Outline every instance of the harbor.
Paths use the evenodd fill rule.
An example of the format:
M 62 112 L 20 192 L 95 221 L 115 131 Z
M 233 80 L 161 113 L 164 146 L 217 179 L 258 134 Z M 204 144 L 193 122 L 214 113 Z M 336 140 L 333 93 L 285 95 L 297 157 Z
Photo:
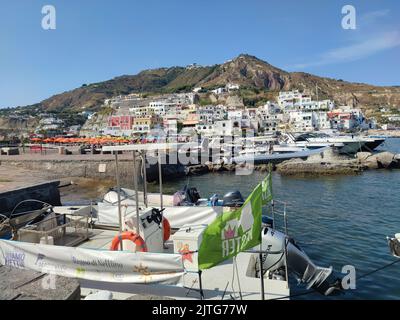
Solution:
M 311 257 L 323 265 L 331 265 L 335 270 L 339 270 L 351 262 L 361 274 L 366 271 L 389 261 L 390 257 L 387 253 L 386 235 L 397 231 L 388 229 L 386 225 L 395 225 L 399 222 L 396 216 L 396 196 L 385 191 L 387 187 L 381 185 L 383 180 L 392 185 L 394 190 L 400 182 L 400 170 L 368 170 L 360 174 L 337 174 L 291 175 L 281 174 L 278 170 L 273 173 L 273 189 L 275 199 L 285 199 L 289 218 L 288 233 Z M 232 186 L 239 185 L 244 197 L 248 196 L 247 192 L 255 186 L 256 182 L 262 180 L 267 171 L 255 170 L 251 175 L 239 176 L 230 171 L 209 172 L 201 175 L 194 175 L 163 181 L 163 191 L 167 197 L 186 185 L 195 186 L 200 195 L 209 195 L 211 187 L 213 193 L 222 195 L 232 190 Z M 63 205 L 77 205 L 93 204 L 100 201 L 111 187 L 115 187 L 115 180 L 82 178 L 72 176 L 61 180 L 60 199 Z M 359 299 L 371 299 L 376 293 L 375 284 L 379 282 L 383 298 L 391 299 L 398 293 L 395 284 L 387 281 L 384 271 L 360 282 L 355 290 L 344 291 L 346 298 Z M 26 169 L 16 166 L 16 171 L 10 171 L 10 164 L 2 163 L 1 168 L 5 182 L 14 177 L 18 186 L 18 170 L 27 175 Z M 377 150 L 378 154 L 382 151 L 395 153 L 400 151 L 400 141 L 396 139 L 390 139 Z M 303 299 L 304 287 L 298 286 L 291 277 L 290 283 L 292 299 Z M 327 297 L 308 291 L 304 299 L 342 299 L 342 295 Z M 148 192 L 158 193 L 158 183 L 149 183 Z M 121 180 L 121 187 L 133 189 L 134 182 Z M 122 294 L 114 294 L 114 298 L 125 299 L 136 296 L 128 293 Z M 377 217 L 372 213 L 379 209 L 385 212 L 385 217 Z M 371 203 L 371 199 L 383 199 L 384 205 L 377 201 L 375 205 L 364 206 Z M 156 296 L 156 292 L 144 290 L 145 296 Z M 32 175 L 38 177 L 40 172 L 32 170 Z M 369 229 L 370 224 L 375 226 L 373 234 Z M 86 296 L 90 290 L 80 288 Z M 375 237 L 377 241 L 369 242 L 370 237 Z M 336 243 L 334 248 L 330 246 L 332 242 Z M 370 259 L 364 259 L 367 254 Z M 378 254 L 371 254 L 370 250 Z
M 289 282 L 289 267 L 296 274 L 305 277 L 302 281 L 315 290 L 329 294 L 337 289 L 329 279 L 332 269 L 316 266 L 294 242 L 287 240 L 287 221 L 285 208 L 283 214 L 285 220 L 284 233 L 275 228 L 274 212 L 272 218 L 262 217 L 262 205 L 270 205 L 272 198 L 271 171 L 245 201 L 239 191 L 228 192 L 220 201 L 216 195 L 211 198 L 200 199 L 195 188 L 179 190 L 173 195 L 163 195 L 162 152 L 175 147 L 170 144 L 144 145 L 112 146 L 103 147 L 103 151 L 115 153 L 115 170 L 117 187 L 104 196 L 103 200 L 88 206 L 56 206 L 34 198 L 21 200 L 11 212 L 2 215 L 1 235 L 4 240 L 0 242 L 3 252 L 3 263 L 6 267 L 27 268 L 36 271 L 80 279 L 81 285 L 88 289 L 107 289 L 116 294 L 120 292 L 134 294 L 163 292 L 164 296 L 182 299 L 218 299 L 222 297 L 254 299 L 261 296 L 261 300 L 279 298 L 287 299 L 290 293 Z M 118 154 L 124 152 L 132 152 L 133 171 L 137 173 L 137 157 L 143 158 L 143 202 L 139 204 L 138 176 L 134 174 L 134 190 L 121 189 Z M 154 194 L 152 198 L 160 200 L 155 202 L 148 193 L 145 166 L 148 151 L 158 152 L 159 195 Z M 223 243 L 230 249 L 223 249 L 222 257 L 217 245 L 214 251 L 218 258 L 212 261 L 210 247 L 203 244 L 208 237 L 209 245 L 215 246 L 219 240 L 209 230 L 213 225 L 218 226 L 220 218 L 237 215 L 240 220 L 232 219 L 221 231 Z M 214 287 L 213 280 L 216 274 L 228 274 L 231 267 L 236 268 L 237 282 L 228 289 L 229 280 L 222 278 L 218 287 Z M 126 244 L 124 240 L 130 240 L 135 243 L 134 252 L 143 252 L 143 256 L 124 250 Z M 140 266 L 126 272 L 127 265 L 139 259 Z M 26 208 L 27 203 L 40 204 L 44 207 Z M 270 252 L 263 249 L 269 243 L 275 243 Z M 121 269 L 118 273 L 106 271 L 117 266 Z M 85 267 L 74 270 L 73 265 L 81 264 L 81 260 Z M 166 267 L 161 267 L 157 261 L 163 259 Z M 86 264 L 95 270 L 86 272 Z M 97 255 L 97 259 L 92 262 L 86 261 Z M 190 285 L 194 290 L 184 293 Z M 142 271 L 154 267 L 157 271 Z M 178 283 L 182 284 L 172 287 L 167 285 Z M 259 241 L 262 227 L 264 234 Z M 142 268 L 142 263 L 150 265 Z M 137 208 L 134 216 L 133 207 Z M 254 246 L 260 244 L 259 250 Z M 72 255 L 72 263 L 68 257 Z
M 368 0 L 345 4 L 337 0 L 318 6 L 297 1 L 234 3 L 227 1 L 193 3 L 189 1 L 153 2 L 128 1 L 89 3 L 42 3 L 38 0 L 21 3 L 4 0 L 0 7 L 7 13 L 0 21 L 5 58 L 0 60 L 3 80 L 0 85 L 0 303 L 29 300 L 80 304 L 93 314 L 109 304 L 122 305 L 150 316 L 206 318 L 241 315 L 243 319 L 290 310 L 300 314 L 300 308 L 270 308 L 275 301 L 306 306 L 305 315 L 317 304 L 367 300 L 400 300 L 400 97 L 398 52 L 400 47 L 399 4 L 393 0 L 377 1 Z M 91 308 L 86 301 L 97 301 L 101 308 Z M 321 318 L 325 313 L 311 312 Z
M 163 162 L 162 169 L 164 180 L 174 179 L 188 175 L 204 174 L 209 172 L 234 171 L 243 168 L 265 171 L 270 163 L 281 173 L 293 175 L 300 174 L 318 175 L 323 174 L 350 174 L 370 169 L 391 168 L 400 168 L 400 155 L 383 151 L 375 152 L 376 148 L 385 143 L 386 138 L 380 137 L 326 133 L 286 134 L 281 135 L 279 132 L 271 135 L 252 137 L 227 136 L 205 137 L 200 139 L 196 136 L 188 141 L 171 143 L 172 149 L 168 151 Z M 82 148 L 80 144 L 73 144 L 67 147 L 48 143 L 46 144 L 33 144 L 26 148 L 12 148 L 16 151 L 11 155 L 4 152 L 0 157 L 0 161 L 7 166 L 14 166 L 30 170 L 45 172 L 47 177 L 64 178 L 70 176 L 93 179 L 115 179 L 114 155 L 109 152 L 103 153 L 100 148 L 98 152 L 94 152 L 95 146 L 91 145 L 91 151 L 87 154 L 81 152 Z M 146 162 L 146 178 L 148 182 L 155 182 L 158 178 L 157 159 L 155 155 L 149 155 Z M 121 152 L 121 169 L 124 173 L 121 178 L 131 182 L 134 175 L 130 162 L 129 154 Z M 143 159 L 137 159 L 137 168 L 141 168 Z M 154 141 L 168 141 L 168 138 Z M 39 153 L 35 147 L 39 147 Z M 130 142 L 125 141 L 125 145 Z

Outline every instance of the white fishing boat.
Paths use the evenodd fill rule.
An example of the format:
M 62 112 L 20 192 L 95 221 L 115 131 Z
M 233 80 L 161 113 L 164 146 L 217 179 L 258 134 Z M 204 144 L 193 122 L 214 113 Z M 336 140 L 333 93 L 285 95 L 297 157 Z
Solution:
M 223 206 L 167 206 L 173 199 L 163 196 L 161 164 L 159 164 L 160 194 L 149 196 L 144 182 L 143 201 L 139 201 L 139 194 L 137 176 L 133 177 L 135 188 L 132 192 L 126 189 L 124 198 L 119 184 L 118 151 L 133 151 L 133 167 L 136 163 L 137 151 L 145 160 L 147 151 L 164 151 L 171 146 L 154 144 L 110 147 L 104 149 L 115 153 L 117 185 L 116 203 L 111 195 L 100 204 L 87 206 L 66 206 L 47 208 L 45 216 L 38 220 L 34 219 L 22 227 L 14 228 L 14 241 L 0 240 L 0 247 L 3 254 L 0 258 L 0 263 L 13 267 L 22 267 L 37 271 L 79 279 L 84 292 L 88 293 L 92 290 L 107 290 L 113 292 L 116 299 L 135 294 L 155 294 L 178 299 L 286 299 L 290 298 L 289 274 L 293 274 L 308 287 L 329 295 L 337 286 L 332 280 L 332 269 L 317 267 L 287 234 L 287 218 L 285 206 L 282 212 L 272 209 L 273 215 L 282 213 L 285 224 L 283 230 L 277 230 L 274 218 L 265 220 L 263 224 L 255 218 L 258 214 L 261 220 L 261 185 L 257 186 L 250 197 L 240 206 L 237 201 L 231 201 L 232 207 L 224 200 Z M 210 226 L 221 222 L 224 227 L 216 238 L 208 230 Z M 213 262 L 215 252 L 209 247 L 217 246 L 217 255 L 227 258 Z M 155 203 L 157 195 L 160 201 L 158 207 L 152 208 L 149 203 Z M 223 223 L 222 218 L 238 217 Z

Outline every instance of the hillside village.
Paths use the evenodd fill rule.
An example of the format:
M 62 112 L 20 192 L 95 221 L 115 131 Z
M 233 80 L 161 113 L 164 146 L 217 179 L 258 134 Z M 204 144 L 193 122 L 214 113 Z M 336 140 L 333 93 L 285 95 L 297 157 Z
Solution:
M 230 134 L 234 131 L 242 133 L 250 129 L 259 134 L 282 131 L 294 131 L 299 132 L 331 129 L 352 132 L 376 128 L 387 130 L 399 128 L 400 124 L 400 89 L 396 87 L 379 87 L 314 76 L 309 74 L 283 71 L 253 56 L 241 55 L 220 65 L 204 66 L 194 64 L 183 67 L 176 67 L 147 70 L 133 76 L 124 76 L 100 83 L 85 85 L 76 89 L 53 96 L 35 105 L 0 110 L 0 138 L 4 140 L 25 138 L 34 136 L 45 137 L 63 136 L 74 137 L 79 136 L 83 137 L 106 136 L 143 137 L 153 130 L 163 129 L 170 133 L 194 133 L 206 135 Z
M 350 131 L 370 129 L 377 127 L 374 119 L 367 120 L 360 109 L 349 106 L 336 105 L 333 100 L 312 100 L 311 95 L 297 91 L 281 91 L 276 101 L 270 101 L 258 107 L 247 107 L 238 99 L 233 99 L 235 91 L 241 87 L 237 84 L 229 84 L 224 87 L 220 87 L 212 90 L 211 94 L 215 99 L 222 95 L 226 97 L 226 104 L 210 104 L 202 105 L 198 93 L 203 88 L 195 88 L 193 92 L 188 93 L 168 94 L 150 98 L 143 98 L 136 94 L 115 97 L 104 102 L 105 106 L 109 107 L 110 115 L 106 117 L 92 116 L 83 127 L 79 134 L 86 136 L 106 135 L 117 136 L 129 136 L 146 135 L 153 129 L 163 129 L 169 133 L 190 133 L 194 132 L 205 136 L 222 135 L 234 135 L 250 129 L 257 134 L 264 133 L 270 133 L 285 130 L 302 132 L 331 129 Z
M 306 132 L 332 129 L 341 131 L 352 132 L 376 128 L 377 124 L 374 118 L 367 119 L 359 107 L 346 105 L 338 105 L 331 99 L 313 100 L 311 94 L 297 90 L 289 91 L 281 91 L 275 101 L 268 101 L 264 104 L 257 107 L 245 106 L 243 102 L 235 93 L 241 86 L 237 84 L 231 83 L 224 86 L 205 92 L 203 88 L 195 88 L 192 92 L 165 94 L 148 97 L 144 97 L 140 94 L 132 94 L 105 99 L 103 108 L 98 112 L 82 112 L 81 116 L 87 119 L 83 125 L 76 124 L 68 126 L 64 120 L 51 113 L 45 113 L 39 114 L 39 121 L 30 133 L 39 136 L 53 137 L 59 135 L 92 137 L 105 135 L 112 136 L 135 137 L 142 137 L 150 134 L 152 130 L 165 130 L 168 134 L 175 133 L 190 134 L 195 133 L 207 136 L 220 135 L 232 135 L 241 134 L 247 130 L 251 130 L 256 134 L 262 134 L 283 131 Z M 400 120 L 399 116 L 387 116 L 388 121 L 395 122 Z M 214 103 L 204 104 L 204 92 L 209 101 Z M 226 103 L 219 103 L 222 99 Z

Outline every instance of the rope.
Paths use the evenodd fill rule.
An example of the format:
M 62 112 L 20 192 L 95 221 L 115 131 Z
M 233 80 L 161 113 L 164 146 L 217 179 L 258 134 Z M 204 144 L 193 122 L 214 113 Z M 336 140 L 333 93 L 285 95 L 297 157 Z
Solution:
M 0 214 L 0 219 L 4 219 L 0 222 L 0 231 L 2 231 L 9 223 L 9 218 L 7 216 Z
M 16 210 L 21 204 L 29 202 L 34 202 L 39 203 L 44 205 L 42 209 L 47 209 L 47 207 L 51 208 L 52 206 L 52 205 L 46 202 L 34 199 L 28 199 L 20 202 L 15 206 L 11 213 L 9 217 L 12 218 Z
M 232 273 L 231 286 L 232 292 L 236 298 L 236 292 L 234 288 L 234 283 L 235 275 L 234 268 L 235 268 L 234 264 L 232 264 L 233 270 L 232 268 Z M 233 300 L 237 300 L 233 298 L 232 295 L 230 295 Z
M 395 264 L 400 262 L 400 259 L 396 260 L 381 267 L 364 274 L 356 278 L 358 280 L 370 275 L 377 272 L 382 270 Z

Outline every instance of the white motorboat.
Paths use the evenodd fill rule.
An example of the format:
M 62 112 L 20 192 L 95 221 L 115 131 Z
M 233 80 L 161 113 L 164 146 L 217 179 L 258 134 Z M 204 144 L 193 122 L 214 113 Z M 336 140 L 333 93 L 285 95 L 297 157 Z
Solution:
M 297 135 L 289 134 L 285 134 L 286 144 L 293 146 L 305 147 L 309 149 L 313 149 L 325 147 L 330 146 L 334 147 L 338 149 L 339 153 L 344 154 L 354 154 L 367 148 L 367 143 L 371 143 L 370 145 L 372 146 L 372 140 L 356 137 L 358 136 L 332 136 L 325 133 L 318 133 L 315 132 L 311 133 L 305 133 Z
M 115 192 L 96 205 L 77 207 L 73 206 L 55 207 L 42 219 L 32 221 L 14 231 L 14 241 L 0 240 L 1 251 L 0 262 L 12 267 L 22 267 L 41 272 L 76 278 L 80 280 L 83 293 L 95 289 L 113 291 L 115 298 L 136 294 L 155 294 L 180 299 L 286 299 L 290 298 L 289 274 L 293 274 L 309 288 L 313 288 L 327 295 L 336 289 L 340 289 L 332 277 L 332 269 L 316 266 L 294 241 L 287 236 L 286 224 L 287 220 L 285 205 L 282 212 L 272 209 L 273 214 L 282 214 L 285 222 L 284 232 L 278 230 L 273 219 L 262 220 L 260 244 L 238 253 L 231 258 L 209 268 L 199 268 L 199 253 L 203 237 L 208 226 L 225 213 L 238 210 L 238 196 L 233 194 L 223 199 L 222 206 L 167 206 L 173 198 L 165 199 L 162 190 L 162 175 L 160 167 L 160 194 L 149 197 L 144 183 L 143 202 L 139 201 L 140 197 L 135 176 L 135 191 L 125 189 L 123 194 L 119 185 L 118 151 L 134 151 L 133 163 L 135 167 L 136 151 L 163 150 L 168 146 L 155 145 L 143 147 L 139 145 L 131 146 L 104 147 L 105 151 L 115 152 L 116 158 L 117 189 L 115 202 Z M 233 229 L 228 223 L 224 235 L 229 246 L 222 250 L 231 250 L 237 243 Z M 241 217 L 240 224 L 250 224 L 251 231 L 255 223 Z M 160 209 L 151 207 L 149 203 L 157 203 L 156 197 L 160 200 Z M 249 214 L 247 210 L 241 209 L 243 214 Z

